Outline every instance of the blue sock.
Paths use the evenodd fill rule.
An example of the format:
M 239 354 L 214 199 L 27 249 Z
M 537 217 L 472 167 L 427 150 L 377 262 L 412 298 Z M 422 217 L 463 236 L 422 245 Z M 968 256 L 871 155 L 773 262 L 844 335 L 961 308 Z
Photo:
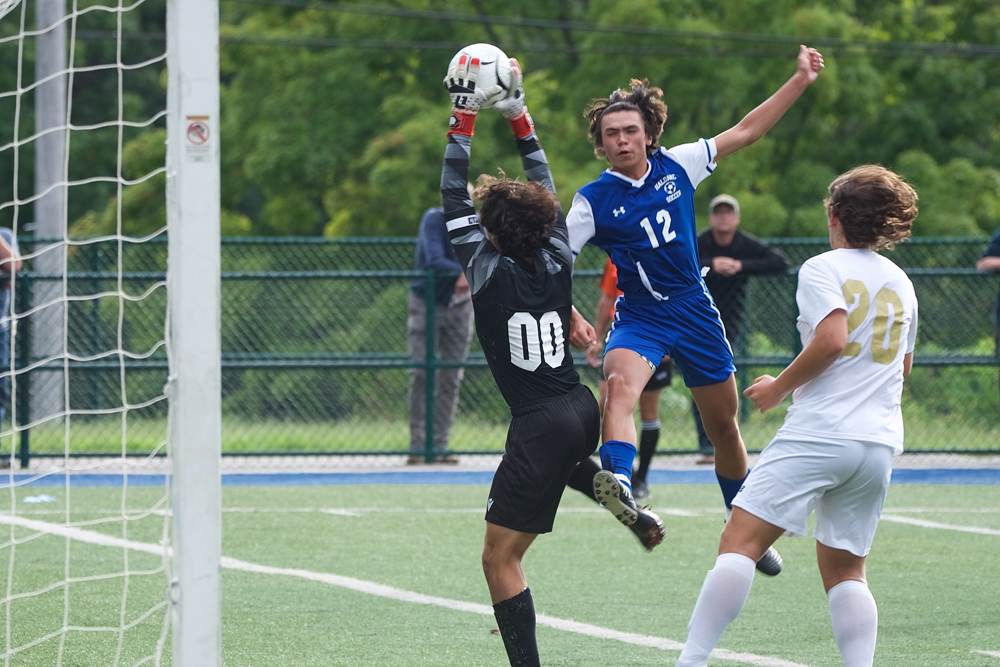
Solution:
M 749 474 L 749 468 L 747 474 L 741 479 L 736 480 L 724 477 L 720 475 L 716 471 L 716 476 L 723 496 L 726 507 L 732 509 L 732 502 Z
M 623 475 L 630 485 L 633 464 L 636 453 L 636 446 L 624 441 L 612 440 L 602 444 L 599 450 L 600 457 L 603 468 L 612 472 L 617 475 Z

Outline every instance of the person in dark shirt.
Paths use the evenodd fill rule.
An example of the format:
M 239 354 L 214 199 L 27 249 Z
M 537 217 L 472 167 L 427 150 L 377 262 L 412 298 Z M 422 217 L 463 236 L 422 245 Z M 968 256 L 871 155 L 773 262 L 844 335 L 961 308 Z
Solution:
M 991 271 L 995 273 L 1000 273 L 1000 230 L 998 230 L 994 236 L 990 244 L 976 264 L 976 269 L 980 271 Z M 997 304 L 994 315 L 995 355 L 1000 359 L 1000 295 L 998 295 Z
M 738 230 L 740 219 L 739 203 L 733 196 L 722 194 L 712 199 L 709 206 L 709 229 L 698 237 L 699 255 L 705 282 L 719 310 L 730 346 L 735 349 L 743 329 L 747 290 L 748 276 L 782 272 L 788 268 L 788 260 L 781 251 L 766 244 L 752 235 Z M 692 409 L 699 442 L 699 463 L 714 463 L 714 450 L 705 430 L 697 407 L 692 400 Z
M 568 485 L 596 500 L 591 480 L 601 468 L 590 457 L 597 447 L 601 417 L 593 393 L 580 382 L 566 343 L 595 342 L 595 331 L 572 306 L 572 256 L 566 226 L 546 158 L 524 106 L 520 67 L 511 59 L 514 80 L 506 97 L 495 105 L 510 123 L 529 183 L 481 175 L 474 196 L 482 202 L 478 216 L 465 189 L 475 118 L 481 104 L 501 90 L 475 88 L 480 61 L 462 56 L 444 79 L 454 105 L 442 170 L 441 187 L 447 228 L 471 290 L 478 338 L 498 387 L 512 412 L 503 458 L 496 472 L 487 502 L 486 529 L 482 561 L 499 629 L 511 666 L 539 666 L 533 602 L 521 566 L 522 557 L 539 533 L 550 532 L 564 488 Z M 648 550 L 663 540 L 663 523 L 652 513 L 642 509 L 630 526 Z
M 444 361 L 465 361 L 469 352 L 473 328 L 473 311 L 468 285 L 448 236 L 442 207 L 427 209 L 421 220 L 415 252 L 414 270 L 419 271 L 433 269 L 435 273 L 434 318 L 434 338 L 438 357 Z M 449 434 L 459 399 L 459 390 L 464 374 L 463 367 L 443 367 L 435 371 L 433 446 L 437 463 L 458 463 L 458 457 L 448 453 Z M 410 450 L 407 465 L 424 464 L 426 444 L 426 373 L 424 368 L 416 367 L 409 370 Z M 426 278 L 422 276 L 412 281 L 408 306 L 407 329 L 409 355 L 413 362 L 424 363 L 427 345 L 427 311 Z

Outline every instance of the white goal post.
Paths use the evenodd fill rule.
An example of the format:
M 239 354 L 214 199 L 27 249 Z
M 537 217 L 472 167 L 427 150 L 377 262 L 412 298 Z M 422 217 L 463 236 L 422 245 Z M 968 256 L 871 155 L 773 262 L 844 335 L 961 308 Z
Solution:
M 219 0 L 167 0 L 168 123 L 167 178 L 169 339 L 170 377 L 170 443 L 173 468 L 173 570 L 171 584 L 173 611 L 173 665 L 180 667 L 216 667 L 221 665 L 221 488 L 220 191 L 219 108 Z

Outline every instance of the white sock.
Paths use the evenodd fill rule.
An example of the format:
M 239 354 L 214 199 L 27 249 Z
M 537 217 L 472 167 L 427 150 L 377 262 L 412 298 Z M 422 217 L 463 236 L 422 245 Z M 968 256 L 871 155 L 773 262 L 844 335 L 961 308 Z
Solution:
M 866 583 L 854 580 L 849 580 L 840 583 L 830 589 L 828 596 L 833 632 L 845 667 L 872 667 L 877 635 L 878 614 L 876 603 Z
M 675 667 L 706 667 L 709 655 L 727 627 L 740 613 L 749 595 L 755 572 L 755 561 L 741 554 L 725 553 L 718 556 L 715 567 L 707 574 L 688 627 L 688 638 Z

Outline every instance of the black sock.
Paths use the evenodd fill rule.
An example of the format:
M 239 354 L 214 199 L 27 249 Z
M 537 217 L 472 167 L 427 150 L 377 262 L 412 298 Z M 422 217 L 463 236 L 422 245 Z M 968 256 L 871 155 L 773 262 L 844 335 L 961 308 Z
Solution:
M 529 587 L 525 588 L 522 592 L 513 597 L 493 605 L 494 614 L 512 667 L 539 667 L 540 663 L 536 639 L 535 627 L 536 623 L 534 606 Z
M 601 470 L 601 466 L 591 457 L 587 457 L 578 464 L 573 470 L 567 483 L 567 486 L 580 492 L 596 502 L 596 498 L 593 487 L 593 478 L 595 474 Z
M 658 422 L 654 422 L 658 425 L 654 428 L 645 428 L 641 431 L 639 451 L 639 465 L 638 470 L 633 476 L 633 480 L 645 481 L 649 467 L 657 446 L 660 430 Z

